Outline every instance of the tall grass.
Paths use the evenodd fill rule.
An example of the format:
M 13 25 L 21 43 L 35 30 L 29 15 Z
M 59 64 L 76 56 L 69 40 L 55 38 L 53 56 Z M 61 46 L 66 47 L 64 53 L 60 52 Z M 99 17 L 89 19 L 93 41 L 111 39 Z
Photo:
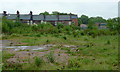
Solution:
M 54 63 L 55 61 L 55 57 L 53 52 L 50 52 L 50 53 L 46 55 L 46 56 L 48 60 L 48 62 Z
M 35 65 L 39 67 L 42 63 L 44 61 L 39 57 L 35 57 Z

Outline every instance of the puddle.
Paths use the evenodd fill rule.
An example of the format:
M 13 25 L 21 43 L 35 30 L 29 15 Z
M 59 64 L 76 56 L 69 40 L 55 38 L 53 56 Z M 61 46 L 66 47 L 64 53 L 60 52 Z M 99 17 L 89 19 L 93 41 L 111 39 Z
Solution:
M 76 48 L 78 46 L 72 45 L 62 45 L 65 47 L 72 48 Z
M 38 50 L 45 49 L 41 47 L 36 49 L 31 49 L 34 50 Z
M 14 51 L 23 50 L 39 50 L 51 48 L 57 45 L 48 44 L 47 45 L 41 46 L 4 46 L 1 48 L 6 49 L 14 49 Z
M 13 49 L 14 51 L 25 50 L 43 50 L 44 49 L 45 50 L 53 47 L 57 45 L 49 44 L 45 44 L 47 45 L 39 46 L 11 46 L 3 45 L 2 48 L 5 49 Z M 77 46 L 73 45 L 62 45 L 65 47 L 73 49 L 71 50 L 78 48 Z

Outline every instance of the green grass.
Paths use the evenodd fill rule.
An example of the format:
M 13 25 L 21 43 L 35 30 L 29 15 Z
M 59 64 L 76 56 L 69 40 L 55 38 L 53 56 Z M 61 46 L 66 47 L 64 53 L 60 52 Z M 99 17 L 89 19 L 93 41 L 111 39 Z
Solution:
M 71 35 L 62 35 L 62 34 L 57 37 L 54 36 L 50 34 L 46 36 L 42 35 L 39 37 L 22 36 L 18 37 L 14 37 L 9 39 L 15 40 L 15 39 L 20 42 L 27 43 L 29 43 L 26 45 L 37 45 L 50 44 L 54 44 L 58 45 L 50 49 L 53 50 L 58 49 L 63 50 L 67 51 L 64 53 L 69 54 L 70 54 L 71 58 L 71 59 L 68 60 L 68 64 L 63 66 L 64 65 L 55 62 L 55 57 L 52 52 L 46 55 L 47 59 L 48 62 L 45 62 L 41 63 L 41 60 L 38 59 L 36 62 L 36 64 L 35 64 L 35 63 L 23 64 L 22 67 L 23 70 L 33 70 L 31 69 L 40 70 L 58 70 L 56 69 L 63 70 L 117 70 L 118 68 L 118 36 L 116 35 L 110 36 L 112 35 L 100 36 L 93 38 L 90 36 L 83 36 L 75 37 Z M 74 45 L 79 46 L 78 49 L 72 50 L 71 49 L 71 48 L 62 47 L 58 44 L 65 45 Z M 4 61 L 11 57 L 12 56 L 14 56 L 14 54 L 7 54 L 7 53 L 3 55 L 6 58 L 3 58 Z M 38 52 L 45 52 L 50 50 L 41 50 Z M 37 64 L 40 64 L 40 68 L 38 65 L 38 67 L 35 65 Z M 58 52 L 58 56 L 61 56 L 60 52 L 59 54 Z M 64 37 L 64 36 L 68 38 L 66 40 Z

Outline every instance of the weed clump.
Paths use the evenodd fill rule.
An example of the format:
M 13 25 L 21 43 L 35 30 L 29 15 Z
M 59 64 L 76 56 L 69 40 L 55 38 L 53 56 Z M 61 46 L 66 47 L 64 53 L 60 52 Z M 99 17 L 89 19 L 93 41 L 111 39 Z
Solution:
M 108 39 L 107 44 L 110 44 L 110 40 L 109 41 Z
M 42 62 L 42 59 L 37 57 L 35 57 L 35 64 L 36 66 L 40 66 Z
M 68 68 L 76 67 L 79 68 L 80 67 L 80 63 L 75 59 L 71 59 L 69 60 L 68 61 L 68 66 L 67 64 Z
M 37 34 L 36 37 L 41 37 L 41 35 L 39 34 Z
M 45 56 L 47 57 L 47 58 L 49 62 L 54 63 L 55 62 L 55 58 L 53 52 L 51 52 Z
M 67 40 L 67 37 L 65 36 L 62 38 L 65 40 Z
M 46 43 L 49 43 L 51 41 L 47 40 L 46 39 Z

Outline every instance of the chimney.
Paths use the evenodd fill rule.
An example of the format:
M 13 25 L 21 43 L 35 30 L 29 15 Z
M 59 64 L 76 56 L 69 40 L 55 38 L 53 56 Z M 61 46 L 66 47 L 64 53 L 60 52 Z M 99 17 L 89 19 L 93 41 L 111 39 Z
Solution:
M 20 15 L 18 9 L 17 12 L 17 17 L 19 18 Z
M 43 14 L 44 18 L 44 21 L 46 21 L 46 16 L 47 15 Z
M 72 14 L 70 12 L 70 18 L 72 21 Z
M 31 10 L 30 13 L 30 20 L 33 20 L 33 15 L 31 14 L 33 14 Z
M 57 13 L 58 20 L 59 22 L 59 13 Z
M 7 12 L 5 11 L 3 11 L 3 15 L 6 16 L 7 16 Z

